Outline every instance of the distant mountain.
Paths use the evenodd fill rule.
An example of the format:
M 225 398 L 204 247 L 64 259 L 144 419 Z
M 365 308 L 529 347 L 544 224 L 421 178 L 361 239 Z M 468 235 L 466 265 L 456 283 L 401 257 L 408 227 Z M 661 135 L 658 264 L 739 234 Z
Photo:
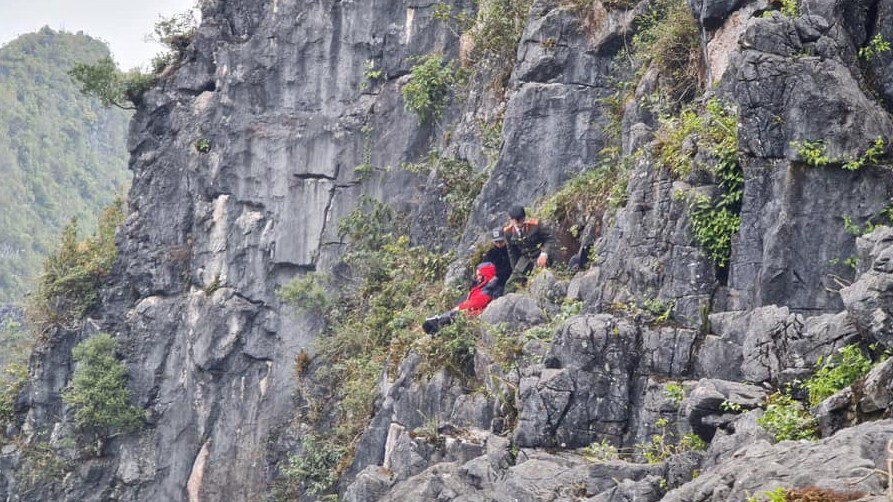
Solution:
M 94 227 L 98 214 L 128 182 L 126 136 L 130 113 L 116 109 L 103 109 L 96 99 L 83 96 L 67 73 L 76 62 L 92 63 L 110 53 L 103 42 L 81 33 L 58 32 L 44 26 L 39 32 L 22 36 L 0 48 L 0 302 L 18 302 L 39 273 L 43 257 L 55 247 L 61 227 L 73 217 L 77 217 L 82 233 Z

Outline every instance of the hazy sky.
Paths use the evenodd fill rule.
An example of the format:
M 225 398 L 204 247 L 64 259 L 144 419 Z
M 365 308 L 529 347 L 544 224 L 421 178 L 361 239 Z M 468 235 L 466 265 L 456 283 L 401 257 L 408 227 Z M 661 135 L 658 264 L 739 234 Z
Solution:
M 0 0 L 0 46 L 5 44 L 22 34 L 34 32 L 46 25 L 57 31 L 63 30 L 74 33 L 79 31 L 106 42 L 119 66 L 125 70 L 139 66 L 145 69 L 152 57 L 162 50 L 157 44 L 144 40 L 151 32 L 160 15 L 167 17 L 184 12 L 193 6 L 196 0 Z

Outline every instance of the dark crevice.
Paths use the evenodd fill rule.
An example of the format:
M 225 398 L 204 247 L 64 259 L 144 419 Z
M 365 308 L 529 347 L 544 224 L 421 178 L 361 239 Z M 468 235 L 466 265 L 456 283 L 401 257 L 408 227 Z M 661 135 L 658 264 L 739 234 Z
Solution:
M 296 179 L 305 180 L 329 180 L 333 181 L 337 178 L 328 175 L 317 173 L 297 173 L 293 175 Z

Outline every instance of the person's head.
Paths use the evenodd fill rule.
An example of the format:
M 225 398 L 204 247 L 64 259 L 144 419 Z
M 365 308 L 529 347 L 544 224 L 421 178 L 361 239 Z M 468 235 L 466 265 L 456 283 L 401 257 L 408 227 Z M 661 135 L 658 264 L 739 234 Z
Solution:
M 476 284 L 484 284 L 488 282 L 493 279 L 496 275 L 496 268 L 494 264 L 490 262 L 483 262 L 476 267 L 475 281 Z
M 514 225 L 518 225 L 524 222 L 526 216 L 526 212 L 523 206 L 519 205 L 515 205 L 510 208 L 508 212 L 510 221 Z
M 505 246 L 506 242 L 503 229 L 501 227 L 497 227 L 492 230 L 491 235 L 493 245 L 500 248 Z

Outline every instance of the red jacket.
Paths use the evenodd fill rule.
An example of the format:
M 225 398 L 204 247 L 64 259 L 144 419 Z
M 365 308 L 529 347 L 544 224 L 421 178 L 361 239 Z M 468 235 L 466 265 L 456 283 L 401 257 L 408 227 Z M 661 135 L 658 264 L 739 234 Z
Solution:
M 495 284 L 496 269 L 495 265 L 489 262 L 483 262 L 477 268 L 478 272 L 483 276 L 482 280 L 478 281 L 473 285 L 467 298 L 458 305 L 458 309 L 470 315 L 479 315 L 490 302 L 493 297 L 492 288 L 488 288 L 492 283 Z

